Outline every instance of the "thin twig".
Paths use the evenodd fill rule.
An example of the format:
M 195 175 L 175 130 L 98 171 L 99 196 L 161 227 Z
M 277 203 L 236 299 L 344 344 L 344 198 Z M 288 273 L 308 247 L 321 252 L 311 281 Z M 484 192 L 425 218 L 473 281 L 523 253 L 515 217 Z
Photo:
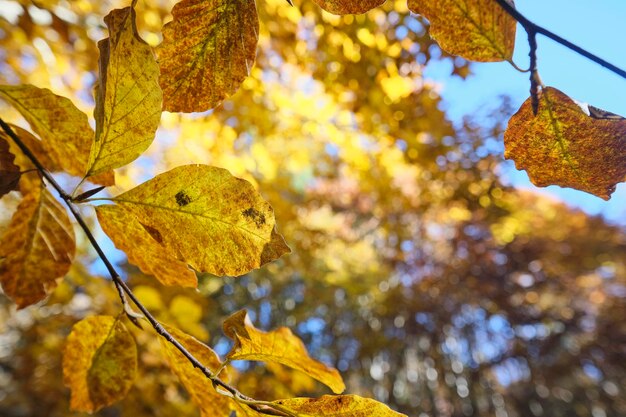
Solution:
M 26 156 L 30 159 L 40 173 L 57 192 L 68 208 L 86 235 L 90 243 L 97 253 L 104 264 L 118 290 L 125 312 L 134 323 L 138 313 L 129 313 L 133 309 L 127 304 L 126 295 L 131 300 L 158 334 L 178 349 L 192 365 L 203 373 L 214 385 L 223 388 L 234 398 L 244 401 L 248 406 L 261 413 L 275 415 L 290 415 L 282 411 L 280 406 L 275 406 L 263 401 L 256 400 L 241 393 L 234 387 L 226 383 L 215 375 L 192 354 L 174 337 L 169 333 L 137 298 L 129 287 L 123 280 L 109 260 L 80 213 L 75 206 L 70 195 L 68 195 L 32 152 L 13 131 L 9 125 L 0 118 L 0 126 L 12 139 Z M 265 409 L 269 404 L 274 410 Z
M 571 50 L 604 67 L 623 78 L 626 78 L 626 71 L 618 67 L 595 55 L 565 39 L 538 25 L 532 22 L 519 12 L 506 0 L 495 0 L 502 8 L 518 22 L 522 25 L 527 32 L 532 32 L 541 34 L 549 38 Z

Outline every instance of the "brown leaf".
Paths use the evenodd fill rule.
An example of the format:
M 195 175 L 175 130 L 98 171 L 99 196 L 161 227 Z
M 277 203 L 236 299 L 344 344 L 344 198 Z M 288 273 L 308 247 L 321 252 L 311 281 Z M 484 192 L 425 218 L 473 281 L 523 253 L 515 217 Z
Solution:
M 194 112 L 207 110 L 216 106 L 222 100 L 236 91 L 243 80 L 248 76 L 256 57 L 256 49 L 258 41 L 259 23 L 254 0 L 183 0 L 174 6 L 172 13 L 174 20 L 163 27 L 163 43 L 157 48 L 161 73 L 160 82 L 165 97 L 164 109 L 170 111 Z
M 339 15 L 350 14 L 361 14 L 366 12 L 385 3 L 386 0 L 318 0 L 314 0 L 319 6 L 330 13 Z
M 136 344 L 131 334 L 119 320 L 110 316 L 93 316 L 82 320 L 74 325 L 72 331 L 68 337 L 63 356 L 63 372 L 65 385 L 71 389 L 70 409 L 92 413 L 125 397 L 132 385 L 136 376 L 137 364 L 137 353 Z
M 9 144 L 6 139 L 6 135 L 0 135 L 0 197 L 18 189 L 18 186 L 21 175 L 19 166 L 14 163 L 15 155 L 10 152 Z
M 75 250 L 75 245 L 73 229 L 65 210 L 45 188 L 31 186 L 12 218 L 8 229 L 0 241 L 0 280 L 4 291 L 21 309 L 44 299 L 57 286 L 57 279 L 65 275 L 71 265 Z
M 437 41 L 440 47 L 450 54 L 457 55 L 469 60 L 487 62 L 510 60 L 513 54 L 515 41 L 516 21 L 493 0 L 408 0 L 408 8 L 412 11 L 422 15 L 430 21 L 430 36 Z
M 394 411 L 384 404 L 369 398 L 365 398 L 354 395 L 344 395 L 334 396 L 326 395 L 319 398 L 296 398 L 274 401 L 274 403 L 285 407 L 303 417 L 309 416 L 313 417 L 317 416 L 332 417 L 401 417 L 406 415 Z
M 337 370 L 311 358 L 308 354 L 306 348 L 300 339 L 296 336 L 286 327 L 282 327 L 270 332 L 264 332 L 255 328 L 250 321 L 245 310 L 241 310 L 229 317 L 223 324 L 224 333 L 230 338 L 234 340 L 235 344 L 228 355 L 229 359 L 240 360 L 247 360 L 270 361 L 279 363 L 301 371 L 330 387 L 336 393 L 344 392 L 345 387 L 343 381 Z
M 541 186 L 556 185 L 578 189 L 608 200 L 615 189 L 616 184 L 626 179 L 626 118 L 598 118 L 588 115 L 576 102 L 560 91 L 549 86 L 540 91 L 538 114 L 534 115 L 532 109 L 531 98 L 527 99 L 518 111 L 510 120 L 504 136 L 505 150 L 505 158 L 514 160 L 517 169 L 525 169 L 534 185 Z
M 95 140 L 89 156 L 89 175 L 96 175 L 127 164 L 141 155 L 153 141 L 161 117 L 162 93 L 158 83 L 159 70 L 152 48 L 139 37 L 135 23 L 136 17 L 134 8 L 115 9 L 104 18 L 111 35 L 97 44 L 100 50 L 99 72 L 101 77 L 96 92 L 96 107 L 94 113 L 96 124 Z

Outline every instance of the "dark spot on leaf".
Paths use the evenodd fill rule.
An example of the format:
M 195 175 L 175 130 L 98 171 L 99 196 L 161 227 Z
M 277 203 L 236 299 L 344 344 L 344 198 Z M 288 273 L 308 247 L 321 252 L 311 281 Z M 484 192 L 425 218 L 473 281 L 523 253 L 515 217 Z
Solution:
M 253 221 L 259 228 L 266 223 L 266 221 L 265 214 L 260 212 L 254 208 L 252 207 L 242 211 L 242 215 L 248 218 Z
M 179 206 L 185 206 L 191 202 L 191 198 L 183 191 L 181 189 L 175 196 L 176 201 Z
M 163 239 L 161 233 L 155 228 L 151 226 L 141 223 L 140 223 L 145 230 L 149 233 L 152 238 L 160 244 L 164 243 L 163 242 Z

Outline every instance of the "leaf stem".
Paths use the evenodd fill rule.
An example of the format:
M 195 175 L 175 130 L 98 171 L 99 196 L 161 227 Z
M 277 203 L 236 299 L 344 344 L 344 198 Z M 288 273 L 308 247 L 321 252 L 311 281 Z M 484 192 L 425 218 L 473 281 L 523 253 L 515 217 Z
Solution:
M 600 65 L 612 72 L 626 79 L 626 71 L 593 54 L 582 48 L 544 28 L 532 22 L 519 12 L 506 0 L 495 0 L 502 8 L 518 22 L 521 24 L 530 36 L 530 33 L 541 34 L 549 38 L 571 50 Z
M 223 388 L 235 399 L 241 400 L 256 411 L 264 414 L 288 416 L 281 408 L 269 403 L 272 409 L 265 408 L 266 403 L 244 395 L 235 388 L 221 380 L 196 358 L 175 338 L 168 332 L 139 300 L 118 273 L 111 263 L 73 202 L 72 197 L 68 194 L 64 190 L 30 150 L 4 120 L 0 117 L 0 126 L 16 144 L 24 154 L 35 166 L 40 173 L 57 192 L 68 208 L 87 237 L 90 243 L 104 264 L 116 287 L 125 312 L 131 321 L 140 327 L 137 319 L 142 316 L 132 310 L 126 298 L 127 296 L 141 312 L 144 318 L 149 322 L 156 332 L 179 350 L 192 365 L 199 370 L 216 386 Z M 102 200 L 106 198 L 88 199 L 91 200 Z

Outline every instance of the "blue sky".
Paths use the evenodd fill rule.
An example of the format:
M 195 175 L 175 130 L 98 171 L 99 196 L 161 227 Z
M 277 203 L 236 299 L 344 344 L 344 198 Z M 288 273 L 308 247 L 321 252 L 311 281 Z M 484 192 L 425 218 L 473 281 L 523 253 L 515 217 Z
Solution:
M 533 22 L 553 32 L 621 68 L 626 70 L 626 0 L 606 0 L 595 2 L 580 0 L 517 0 L 516 8 Z M 626 80 L 545 37 L 538 36 L 538 61 L 539 73 L 545 85 L 556 87 L 575 99 L 626 117 Z M 430 65 L 425 74 L 428 78 L 441 82 L 443 86 L 442 95 L 446 103 L 448 113 L 453 120 L 458 120 L 464 115 L 474 113 L 482 107 L 491 107 L 499 95 L 506 94 L 512 97 L 514 105 L 517 109 L 528 96 L 529 87 L 528 76 L 515 70 L 507 63 L 478 63 L 474 65 L 474 75 L 464 81 L 456 77 L 449 78 L 450 68 L 449 64 Z M 609 202 L 582 192 L 558 187 L 537 188 L 530 183 L 525 172 L 516 170 L 510 161 L 506 168 L 504 178 L 519 187 L 528 188 L 557 197 L 572 206 L 578 207 L 592 214 L 602 213 L 610 221 L 626 225 L 626 183 L 620 184 Z M 514 60 L 522 68 L 528 68 L 528 45 L 525 31 L 518 25 L 516 48 Z

